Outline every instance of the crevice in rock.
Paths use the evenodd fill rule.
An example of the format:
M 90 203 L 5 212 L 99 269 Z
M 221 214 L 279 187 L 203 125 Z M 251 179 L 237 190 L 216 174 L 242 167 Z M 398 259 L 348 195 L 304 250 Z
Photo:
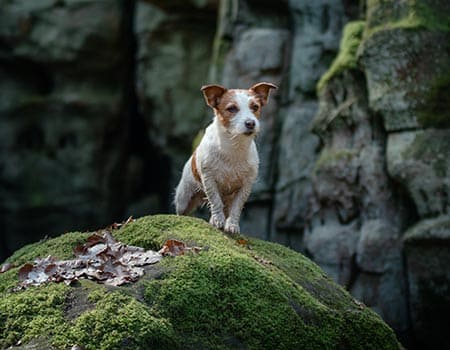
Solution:
M 356 259 L 356 253 L 353 253 L 350 260 L 348 283 L 347 281 L 346 287 L 347 290 L 351 290 L 359 276 L 361 272 L 361 271 L 358 266 Z
M 110 222 L 120 220 L 125 216 L 130 203 L 151 194 L 155 194 L 158 198 L 158 208 L 153 208 L 160 212 L 167 212 L 169 208 L 169 183 L 170 165 L 169 158 L 165 156 L 157 146 L 152 143 L 148 135 L 148 131 L 150 127 L 141 114 L 139 108 L 139 102 L 136 91 L 136 55 L 137 47 L 134 29 L 134 24 L 136 5 L 136 1 L 122 0 L 121 51 L 123 52 L 121 78 L 123 86 L 120 115 L 116 125 L 112 128 L 103 148 L 117 147 L 117 155 L 111 159 L 106 171 L 108 182 L 106 186 L 106 214 Z M 136 160 L 140 165 L 136 175 L 132 167 L 132 160 Z

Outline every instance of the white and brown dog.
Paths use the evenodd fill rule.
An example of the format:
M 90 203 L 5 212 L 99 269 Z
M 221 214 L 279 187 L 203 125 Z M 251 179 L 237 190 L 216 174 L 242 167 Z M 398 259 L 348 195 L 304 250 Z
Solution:
M 262 107 L 267 103 L 270 90 L 278 88 L 273 84 L 262 82 L 254 85 L 249 90 L 237 89 L 227 89 L 218 85 L 208 85 L 201 88 L 207 104 L 214 110 L 215 117 L 212 123 L 206 128 L 205 133 L 200 143 L 184 167 L 181 179 L 176 189 L 175 200 L 176 211 L 178 215 L 188 215 L 195 209 L 206 202 L 209 206 L 211 213 L 210 224 L 231 233 L 240 233 L 239 222 L 242 209 L 251 192 L 251 188 L 257 176 L 259 160 L 254 139 L 260 129 L 260 124 L 259 120 Z

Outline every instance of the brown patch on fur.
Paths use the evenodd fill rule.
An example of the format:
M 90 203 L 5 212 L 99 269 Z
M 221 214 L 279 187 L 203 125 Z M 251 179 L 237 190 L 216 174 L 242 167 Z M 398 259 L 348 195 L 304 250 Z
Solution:
M 232 113 L 226 109 L 235 104 L 237 108 L 239 108 L 235 103 L 235 96 L 236 92 L 232 90 L 228 90 L 227 92 L 223 94 L 220 100 L 220 102 L 215 109 L 215 113 L 218 118 L 218 119 L 222 125 L 226 128 L 228 128 L 230 124 L 232 118 L 234 117 L 235 113 Z
M 201 178 L 199 173 L 198 170 L 196 163 L 196 151 L 194 151 L 192 155 L 191 165 L 191 169 L 193 176 L 196 181 L 201 182 Z
M 215 108 L 220 102 L 222 96 L 227 90 L 227 89 L 219 85 L 207 85 L 200 88 L 203 93 L 206 102 L 210 107 Z
M 258 99 L 256 95 L 255 98 L 256 99 L 251 99 L 249 102 L 249 108 L 258 120 L 260 117 L 260 116 L 262 104 Z
M 277 86 L 271 83 L 262 82 L 256 84 L 252 86 L 249 90 L 254 93 L 255 97 L 259 100 L 263 107 L 266 103 L 267 104 L 270 91 L 270 89 L 277 89 Z

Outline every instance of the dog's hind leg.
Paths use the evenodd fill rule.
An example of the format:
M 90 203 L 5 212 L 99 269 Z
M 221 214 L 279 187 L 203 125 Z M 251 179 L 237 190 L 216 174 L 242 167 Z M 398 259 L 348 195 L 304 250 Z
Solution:
M 204 202 L 205 196 L 203 192 L 200 188 L 200 186 L 194 178 L 191 168 L 191 158 L 185 165 L 181 179 L 176 189 L 174 203 L 175 203 L 176 213 L 179 215 L 188 215 L 199 206 Z

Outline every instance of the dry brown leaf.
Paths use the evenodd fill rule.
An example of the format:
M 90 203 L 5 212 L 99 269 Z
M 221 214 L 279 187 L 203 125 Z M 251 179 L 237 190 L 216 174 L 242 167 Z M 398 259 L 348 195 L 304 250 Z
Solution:
M 163 256 L 176 256 L 183 255 L 187 252 L 199 253 L 198 252 L 203 249 L 199 247 L 189 247 L 183 242 L 178 240 L 172 239 L 168 240 L 167 240 L 163 246 L 163 247 L 157 252 Z
M 249 240 L 245 239 L 238 239 L 236 242 L 240 245 L 247 245 L 249 242 Z
M 171 239 L 172 240 L 167 240 L 161 249 L 157 252 L 164 256 L 174 256 L 183 255 L 185 251 L 186 245 L 182 242 L 177 240 Z

